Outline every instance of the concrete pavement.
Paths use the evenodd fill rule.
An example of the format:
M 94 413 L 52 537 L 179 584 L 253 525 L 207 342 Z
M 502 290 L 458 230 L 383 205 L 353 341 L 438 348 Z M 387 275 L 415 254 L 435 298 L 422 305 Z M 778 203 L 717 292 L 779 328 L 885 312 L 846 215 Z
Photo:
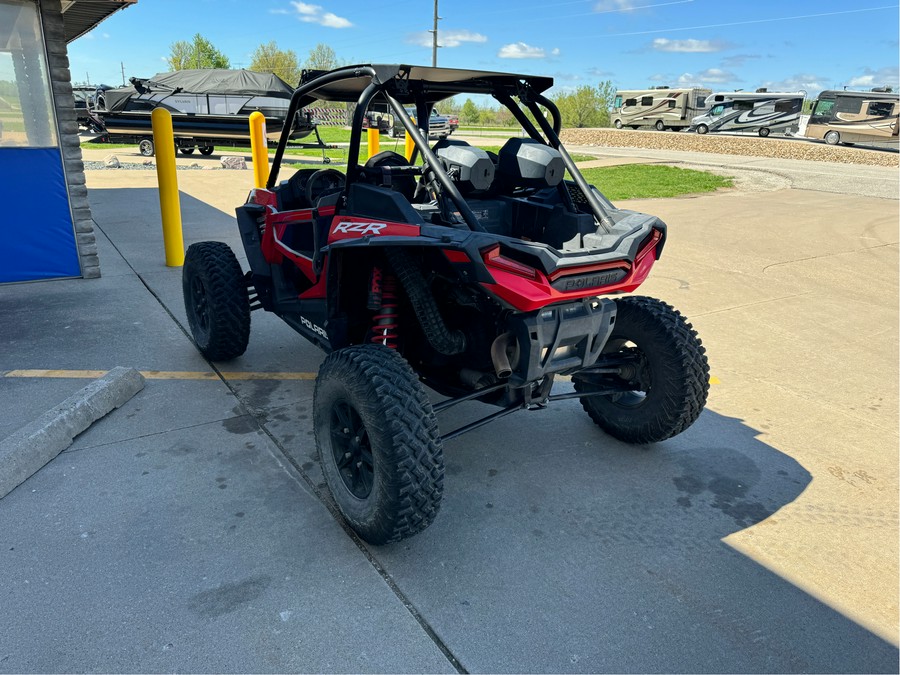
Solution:
M 1 374 L 26 369 L 106 370 L 116 365 L 170 372 L 79 437 L 73 446 L 0 502 L 0 600 L 6 627 L 0 642 L 0 671 L 789 672 L 897 672 L 897 200 L 785 189 L 631 203 L 626 206 L 660 215 L 671 227 L 665 253 L 642 291 L 673 303 L 693 321 L 708 350 L 715 380 L 707 409 L 689 432 L 647 450 L 632 449 L 599 433 L 574 401 L 510 417 L 446 444 L 446 499 L 436 523 L 423 534 L 395 546 L 371 548 L 355 543 L 327 508 L 311 436 L 311 379 L 220 379 L 215 372 L 314 374 L 323 356 L 270 314 L 254 313 L 249 350 L 231 364 L 207 364 L 186 339 L 179 270 L 164 267 L 153 172 L 97 171 L 88 174 L 104 278 L 0 287 Z M 245 199 L 252 172 L 180 172 L 186 243 L 213 238 L 239 246 L 232 208 Z M 0 435 L 6 435 L 86 383 L 74 377 L 0 377 Z M 484 411 L 473 403 L 441 418 L 445 430 Z

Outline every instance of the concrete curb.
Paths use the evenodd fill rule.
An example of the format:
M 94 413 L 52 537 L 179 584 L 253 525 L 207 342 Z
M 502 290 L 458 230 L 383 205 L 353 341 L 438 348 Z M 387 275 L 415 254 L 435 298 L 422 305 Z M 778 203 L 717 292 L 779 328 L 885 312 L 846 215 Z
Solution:
M 0 442 L 0 500 L 71 444 L 76 436 L 87 429 L 91 424 L 125 403 L 144 387 L 144 377 L 132 368 L 117 367 Z

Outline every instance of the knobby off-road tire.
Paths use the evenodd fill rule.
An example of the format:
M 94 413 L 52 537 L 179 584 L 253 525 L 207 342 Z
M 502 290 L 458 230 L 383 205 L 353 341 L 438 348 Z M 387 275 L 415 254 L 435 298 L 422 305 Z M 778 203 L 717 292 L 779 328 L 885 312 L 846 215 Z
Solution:
M 332 352 L 318 372 L 314 397 L 314 429 L 320 461 L 330 493 L 347 522 L 365 541 L 377 545 L 398 541 L 422 531 L 432 523 L 439 510 L 443 489 L 444 468 L 442 446 L 434 413 L 423 387 L 407 362 L 395 351 L 382 345 L 367 344 L 352 346 Z
M 250 308 L 247 288 L 240 265 L 229 246 L 220 242 L 200 242 L 190 246 L 186 254 L 183 269 L 183 293 L 186 313 L 191 333 L 198 348 L 205 357 L 214 361 L 224 361 L 242 355 L 248 346 L 250 327 Z
M 628 443 L 645 444 L 663 441 L 687 429 L 698 417 L 706 402 L 709 386 L 709 368 L 704 347 L 692 327 L 677 310 L 659 300 L 638 296 L 616 299 L 617 311 L 615 325 L 603 353 L 617 352 L 621 349 L 637 349 L 645 365 L 647 386 L 644 392 L 628 392 L 607 396 L 582 397 L 580 401 L 591 419 L 611 436 Z M 575 390 L 586 393 L 592 389 L 591 385 L 575 380 Z

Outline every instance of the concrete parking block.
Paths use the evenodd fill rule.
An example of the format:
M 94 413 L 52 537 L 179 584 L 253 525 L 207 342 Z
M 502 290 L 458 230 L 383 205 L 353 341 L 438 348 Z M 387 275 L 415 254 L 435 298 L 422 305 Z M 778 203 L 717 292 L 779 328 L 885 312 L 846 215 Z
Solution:
M 144 387 L 144 378 L 132 368 L 116 367 L 104 376 L 93 382 L 15 433 L 0 441 L 0 498 L 3 498 L 71 444 L 74 438 L 88 428 L 93 423 L 125 403 Z

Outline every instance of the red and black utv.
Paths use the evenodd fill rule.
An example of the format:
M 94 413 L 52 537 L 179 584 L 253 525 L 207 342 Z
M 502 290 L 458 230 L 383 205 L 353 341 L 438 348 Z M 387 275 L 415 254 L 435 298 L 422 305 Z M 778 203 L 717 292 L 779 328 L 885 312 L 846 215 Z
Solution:
M 365 540 L 376 545 L 399 540 L 427 528 L 438 512 L 443 490 L 443 442 L 517 410 L 542 408 L 560 399 L 578 398 L 591 419 L 613 438 L 640 445 L 665 440 L 692 425 L 706 403 L 709 371 L 704 349 L 691 325 L 673 308 L 655 299 L 630 295 L 646 278 L 666 243 L 666 225 L 654 216 L 619 209 L 586 182 L 559 140 L 560 113 L 544 93 L 553 83 L 548 77 L 401 65 L 357 65 L 330 71 L 305 71 L 286 118 L 316 101 L 356 103 L 345 174 L 335 169 L 302 169 L 280 182 L 279 173 L 290 129 L 284 128 L 266 188 L 252 190 L 247 203 L 237 208 L 237 219 L 250 270 L 245 273 L 230 249 L 219 241 L 194 244 L 188 250 L 182 276 L 186 311 L 197 348 L 212 361 L 240 356 L 248 344 L 251 309 L 270 310 L 328 353 L 315 384 L 314 424 L 321 465 L 332 497 L 350 526 Z M 459 94 L 487 94 L 509 109 L 529 138 L 510 138 L 496 154 L 448 138 L 429 146 L 427 128 L 417 128 L 405 108 L 415 107 L 415 119 L 428 120 L 434 104 Z M 387 104 L 415 142 L 411 159 L 389 150 L 359 162 L 364 115 L 371 103 Z M 499 408 L 482 419 L 442 435 L 435 416 L 453 405 L 474 399 Z M 555 376 L 571 378 L 575 392 L 551 393 Z M 432 404 L 425 386 L 446 398 Z

